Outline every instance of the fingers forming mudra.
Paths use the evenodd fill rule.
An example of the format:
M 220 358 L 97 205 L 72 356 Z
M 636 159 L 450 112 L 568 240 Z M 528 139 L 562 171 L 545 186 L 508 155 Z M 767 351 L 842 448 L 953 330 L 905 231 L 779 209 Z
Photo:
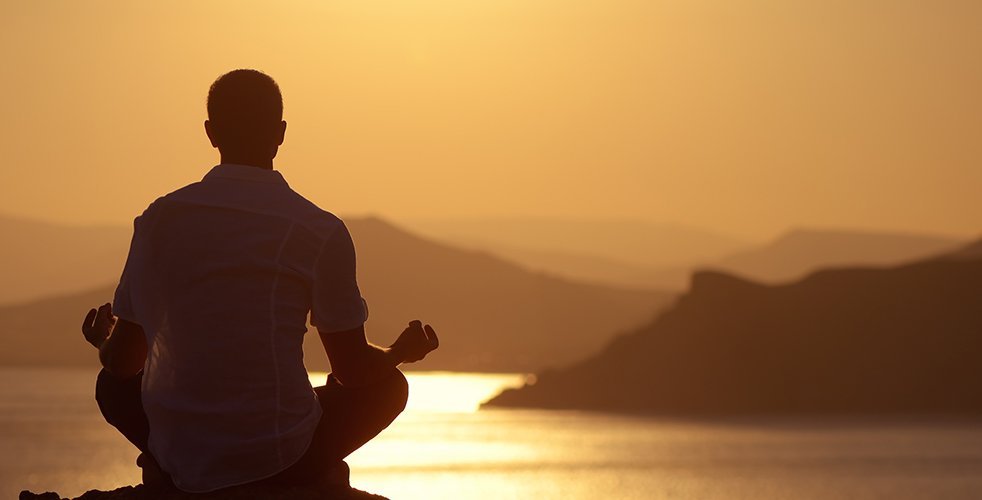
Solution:
M 110 303 L 106 303 L 97 309 L 91 309 L 84 318 L 81 328 L 83 335 L 88 342 L 97 348 L 101 347 L 102 343 L 109 337 L 116 322 L 115 318 L 112 314 L 112 307 Z
M 421 360 L 430 352 L 434 350 L 440 345 L 435 330 L 429 325 L 423 325 L 421 321 L 417 320 L 412 320 L 396 341 L 392 347 L 402 352 L 405 362 L 413 362 Z

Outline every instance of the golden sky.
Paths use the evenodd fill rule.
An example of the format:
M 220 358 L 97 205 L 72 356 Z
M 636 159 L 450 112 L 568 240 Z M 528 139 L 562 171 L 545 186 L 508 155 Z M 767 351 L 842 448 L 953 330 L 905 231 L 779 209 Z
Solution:
M 5 158 L 0 186 L 0 212 L 72 223 L 128 222 L 156 197 L 199 178 L 218 160 L 203 132 L 206 89 L 219 74 L 238 67 L 260 68 L 278 80 L 284 93 L 288 134 L 276 164 L 295 188 L 325 208 L 343 215 L 373 213 L 393 218 L 487 215 L 625 216 L 704 227 L 734 234 L 762 236 L 801 225 L 914 230 L 962 234 L 979 233 L 982 207 L 982 3 L 977 1 L 831 0 L 664 0 L 310 0 L 289 2 L 210 1 L 206 2 L 2 2 L 0 21 L 0 89 L 4 100 L 0 139 Z

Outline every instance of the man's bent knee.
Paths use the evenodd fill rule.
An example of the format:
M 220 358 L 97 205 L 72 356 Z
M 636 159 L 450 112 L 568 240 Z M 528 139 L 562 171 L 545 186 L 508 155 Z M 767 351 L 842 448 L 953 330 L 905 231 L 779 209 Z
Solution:
M 409 388 L 408 382 L 404 374 L 399 369 L 394 369 L 392 375 L 384 380 L 384 390 L 386 397 L 386 404 L 394 418 L 404 411 L 408 400 Z
M 95 398 L 100 408 L 105 413 L 104 407 L 109 404 L 109 401 L 113 399 L 114 389 L 116 387 L 117 381 L 112 379 L 113 376 L 106 370 L 102 368 L 97 377 L 95 392 Z
M 115 425 L 121 416 L 127 416 L 137 408 L 142 409 L 140 388 L 142 380 L 139 375 L 128 378 L 120 378 L 102 369 L 97 378 L 95 392 L 95 398 L 101 411 L 108 422 Z

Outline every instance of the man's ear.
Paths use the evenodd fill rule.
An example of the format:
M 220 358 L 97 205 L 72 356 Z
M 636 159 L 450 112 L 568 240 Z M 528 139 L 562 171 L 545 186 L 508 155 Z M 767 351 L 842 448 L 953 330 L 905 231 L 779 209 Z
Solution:
M 204 123 L 205 132 L 209 139 L 211 144 L 215 148 L 219 147 L 217 146 L 215 134 L 212 128 L 209 120 L 205 120 Z
M 285 136 L 285 132 L 287 125 L 287 121 L 281 121 L 279 125 L 277 144 L 278 147 L 283 144 Z

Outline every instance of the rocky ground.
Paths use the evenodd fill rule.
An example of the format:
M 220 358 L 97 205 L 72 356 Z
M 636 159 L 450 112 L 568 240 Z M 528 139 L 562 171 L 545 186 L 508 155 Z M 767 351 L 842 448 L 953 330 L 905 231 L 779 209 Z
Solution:
M 190 494 L 171 489 L 166 490 L 149 488 L 143 485 L 124 487 L 110 491 L 91 490 L 73 500 L 240 500 L 389 500 L 384 497 L 348 487 L 329 490 L 320 490 L 305 488 L 269 488 L 250 486 L 234 487 L 207 494 Z M 20 495 L 20 500 L 64 500 L 60 494 L 51 492 L 38 493 L 23 491 Z

